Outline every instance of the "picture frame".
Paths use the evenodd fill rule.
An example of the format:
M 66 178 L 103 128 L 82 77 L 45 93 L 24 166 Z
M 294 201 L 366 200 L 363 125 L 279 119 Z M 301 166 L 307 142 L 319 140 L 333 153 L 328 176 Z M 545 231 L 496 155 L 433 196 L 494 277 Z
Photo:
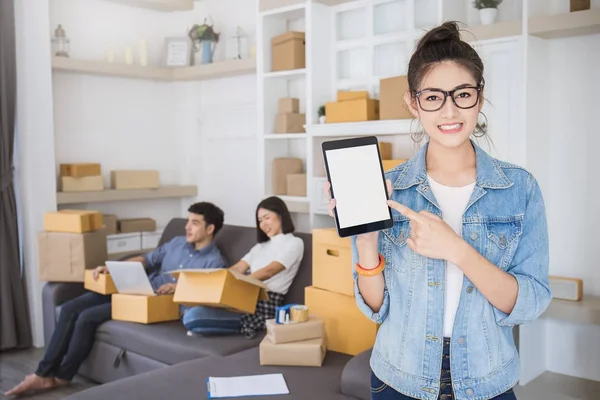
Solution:
M 164 65 L 167 67 L 183 67 L 191 65 L 192 44 L 190 39 L 186 37 L 166 37 L 165 40 Z

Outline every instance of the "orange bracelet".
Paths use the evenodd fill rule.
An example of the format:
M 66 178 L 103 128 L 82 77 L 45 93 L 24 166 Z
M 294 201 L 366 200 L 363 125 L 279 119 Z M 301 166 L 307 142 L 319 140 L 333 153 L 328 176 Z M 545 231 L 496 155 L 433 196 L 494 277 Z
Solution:
M 378 274 L 382 272 L 385 267 L 385 260 L 381 254 L 379 254 L 379 264 L 375 267 L 371 269 L 366 269 L 362 267 L 361 267 L 359 263 L 356 263 L 355 268 L 358 274 L 362 276 L 373 276 Z

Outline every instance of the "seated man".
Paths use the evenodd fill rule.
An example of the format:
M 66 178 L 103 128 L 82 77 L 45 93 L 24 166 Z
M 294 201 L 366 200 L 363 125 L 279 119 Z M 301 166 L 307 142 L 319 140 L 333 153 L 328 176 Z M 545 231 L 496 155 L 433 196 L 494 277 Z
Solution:
M 47 343 L 45 354 L 34 374 L 27 375 L 21 383 L 11 390 L 5 393 L 6 396 L 20 394 L 69 384 L 92 349 L 97 327 L 111 319 L 111 296 L 88 292 L 63 304 L 58 321 L 49 343 Z M 148 276 L 156 293 L 163 294 L 173 293 L 175 289 L 175 277 L 164 272 L 181 268 L 225 268 L 227 265 L 220 251 L 213 242 L 214 237 L 223 226 L 224 214 L 221 209 L 211 203 L 201 202 L 190 205 L 185 237 L 177 237 L 153 251 L 144 255 L 131 258 L 127 261 L 139 261 L 148 269 L 156 269 Z M 96 280 L 99 273 L 107 273 L 106 267 L 102 266 L 94 269 L 94 276 Z

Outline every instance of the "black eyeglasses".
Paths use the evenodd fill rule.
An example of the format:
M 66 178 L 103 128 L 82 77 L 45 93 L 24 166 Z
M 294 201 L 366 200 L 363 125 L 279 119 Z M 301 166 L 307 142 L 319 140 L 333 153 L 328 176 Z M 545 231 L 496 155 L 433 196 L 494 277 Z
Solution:
M 438 111 L 444 106 L 448 96 L 452 98 L 453 103 L 459 108 L 464 109 L 469 109 L 475 106 L 478 102 L 483 85 L 479 85 L 477 86 L 469 86 L 455 89 L 450 91 L 446 91 L 435 89 L 425 89 L 416 93 L 415 94 L 420 107 L 424 111 L 429 112 Z

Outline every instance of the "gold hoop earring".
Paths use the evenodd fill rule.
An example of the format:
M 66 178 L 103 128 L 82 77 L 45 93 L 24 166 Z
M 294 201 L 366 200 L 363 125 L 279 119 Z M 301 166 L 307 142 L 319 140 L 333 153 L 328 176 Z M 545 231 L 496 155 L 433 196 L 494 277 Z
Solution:
M 487 117 L 484 113 L 480 111 L 480 113 L 483 117 L 484 121 L 480 122 L 478 121 L 475 128 L 473 132 L 473 136 L 477 137 L 475 138 L 480 138 L 486 135 L 487 134 L 488 126 L 488 121 Z

